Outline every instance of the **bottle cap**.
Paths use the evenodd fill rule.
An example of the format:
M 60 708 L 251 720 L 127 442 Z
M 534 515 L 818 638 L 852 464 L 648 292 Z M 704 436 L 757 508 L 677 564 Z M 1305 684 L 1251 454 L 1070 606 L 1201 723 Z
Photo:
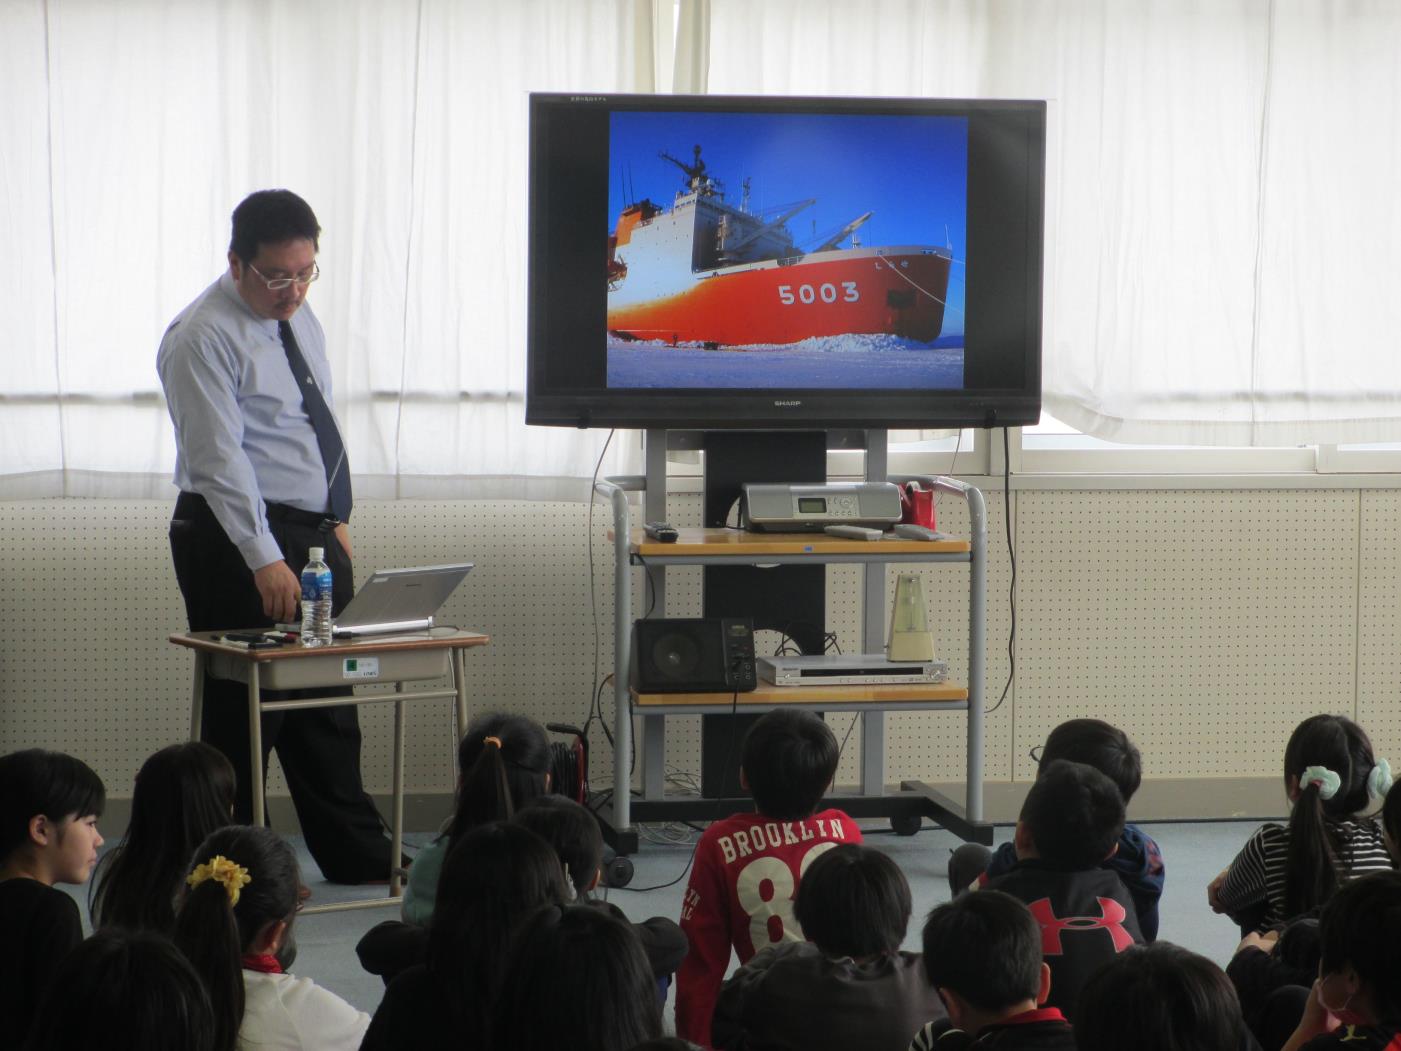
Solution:
M 314 561 L 319 561 L 323 559 L 324 555 L 324 548 L 320 547 L 310 547 L 308 550 L 309 560 Z

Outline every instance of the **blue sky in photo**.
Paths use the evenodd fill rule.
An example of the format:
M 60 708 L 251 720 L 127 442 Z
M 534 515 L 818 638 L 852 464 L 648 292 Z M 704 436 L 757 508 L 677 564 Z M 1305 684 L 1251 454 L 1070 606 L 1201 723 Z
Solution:
M 790 219 L 787 226 L 800 247 L 810 251 L 846 223 L 871 210 L 873 216 L 857 233 L 863 245 L 951 245 L 953 256 L 945 330 L 963 331 L 967 197 L 967 119 L 963 117 L 789 113 L 613 112 L 610 125 L 609 234 L 625 204 L 646 198 L 667 209 L 685 182 L 684 172 L 658 155 L 662 150 L 690 165 L 695 144 L 700 144 L 707 174 L 723 183 L 726 203 L 739 207 L 745 177 L 751 179 L 750 212 L 761 213 L 811 197 L 817 202 Z

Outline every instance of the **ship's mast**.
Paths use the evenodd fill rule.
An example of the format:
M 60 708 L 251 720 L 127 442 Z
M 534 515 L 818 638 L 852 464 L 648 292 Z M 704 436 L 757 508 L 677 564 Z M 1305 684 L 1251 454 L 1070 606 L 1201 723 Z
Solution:
M 701 158 L 702 146 L 698 144 L 693 147 L 694 160 L 692 164 L 688 164 L 664 151 L 659 152 L 659 157 L 674 164 L 684 172 L 687 178 L 687 185 L 690 191 L 704 196 L 719 195 L 723 196 L 723 188 L 719 182 L 706 174 L 706 165 Z

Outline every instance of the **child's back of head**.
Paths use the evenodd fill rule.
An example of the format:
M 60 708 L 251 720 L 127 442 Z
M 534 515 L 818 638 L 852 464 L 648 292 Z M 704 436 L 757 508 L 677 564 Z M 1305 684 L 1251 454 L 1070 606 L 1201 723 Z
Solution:
M 1365 1004 L 1368 1023 L 1401 1029 L 1401 953 L 1396 952 L 1401 940 L 1401 872 L 1376 872 L 1345 883 L 1322 909 L 1319 919 L 1320 941 L 1319 1000 L 1336 1011 L 1352 1002 L 1354 1008 Z
M 793 910 L 806 938 L 829 956 L 859 959 L 897 951 L 904 938 L 912 906 L 910 888 L 901 870 L 888 856 L 872 848 L 854 844 L 840 844 L 821 854 L 807 869 L 798 888 Z
M 764 816 L 782 820 L 795 820 L 808 817 L 816 811 L 822 797 L 835 777 L 840 751 L 834 733 L 817 714 L 801 710 L 774 709 L 757 720 L 746 735 L 742 746 L 741 765 L 746 783 L 758 810 Z
M 962 895 L 930 912 L 923 930 L 923 961 L 928 982 L 946 996 L 949 991 L 983 1014 L 1000 1018 L 1039 1001 L 1044 981 L 1041 929 L 1024 903 L 997 890 L 982 890 Z
M 512 821 L 533 831 L 553 847 L 565 871 L 566 877 L 576 898 L 582 898 L 593 888 L 602 864 L 603 842 L 598 821 L 586 808 L 573 800 L 557 794 L 546 794 L 530 800 L 518 810 Z
M 181 895 L 189 859 L 201 842 L 212 832 L 231 823 L 235 794 L 235 770 L 223 754 L 203 742 L 184 742 L 159 750 L 143 763 L 136 777 L 128 826 L 120 844 L 102 860 L 90 900 L 95 925 L 170 932 L 174 923 L 175 905 Z
M 32 748 L 0 757 L 0 865 L 13 864 L 23 855 L 27 869 L 39 863 L 33 874 L 43 882 L 82 883 L 88 878 L 101 838 L 95 831 L 95 819 L 101 815 L 105 802 L 105 789 L 98 775 L 82 761 L 62 753 Z M 71 857 L 61 853 L 73 823 L 91 823 L 91 850 L 68 850 Z M 36 850 L 47 854 L 42 861 L 36 856 Z
M 1061 759 L 1086 764 L 1106 775 L 1118 788 L 1126 806 L 1139 788 L 1141 780 L 1141 758 L 1138 750 L 1123 731 L 1102 720 L 1090 718 L 1079 718 L 1063 722 L 1052 730 L 1041 750 L 1038 761 L 1038 774 L 1054 761 Z
M 1108 777 L 1089 765 L 1057 759 L 1046 766 L 1028 792 L 1019 819 L 1041 860 L 1057 869 L 1082 870 L 1096 867 L 1111 854 L 1125 825 L 1125 806 L 1118 789 Z
M 527 913 L 542 905 L 563 903 L 567 893 L 560 859 L 548 842 L 515 822 L 492 822 L 475 827 L 453 841 L 444 863 L 433 920 L 428 932 L 427 963 L 444 987 L 455 991 L 455 1000 L 469 1010 L 484 1010 L 513 926 Z
M 271 930 L 287 931 L 294 919 L 301 876 L 293 849 L 269 828 L 250 826 L 228 826 L 210 834 L 197 849 L 186 882 L 189 888 L 176 915 L 175 942 L 207 985 L 215 1016 L 215 1049 L 233 1049 L 244 1014 L 245 997 L 241 959 L 263 943 Z
M 579 1051 L 613 1051 L 663 1036 L 661 1008 L 653 978 L 640 943 L 629 924 L 601 909 L 577 906 L 545 906 L 526 917 L 514 932 L 504 960 L 501 991 L 493 1007 L 490 1046 L 523 1051 L 551 1051 L 564 1046 Z M 541 1000 L 542 990 L 548 990 L 547 999 Z
M 26 1048 L 30 1051 L 72 1051 L 79 1048 L 102 1048 L 106 1051 L 215 1051 L 212 1009 L 204 985 L 184 956 L 165 938 L 149 932 L 101 931 L 81 944 L 66 958 L 39 1009 Z
M 1343 864 L 1338 836 L 1329 825 L 1367 810 L 1370 799 L 1384 796 L 1389 785 L 1389 769 L 1376 761 L 1368 735 L 1353 721 L 1341 715 L 1319 714 L 1303 720 L 1291 735 L 1285 750 L 1284 773 L 1286 786 L 1292 800 L 1285 874 L 1285 911 L 1291 917 L 1321 906 L 1337 888 Z
M 545 730 L 540 724 L 524 716 L 496 713 L 488 713 L 473 719 L 459 744 L 458 753 L 459 778 L 454 815 L 446 833 L 449 840 L 486 821 L 509 819 L 517 808 L 548 791 L 552 757 Z
M 1081 989 L 1075 1023 L 1076 1042 L 1080 1051 L 1122 1051 L 1128 1047 L 1141 1051 L 1227 1051 L 1250 1046 L 1235 989 L 1223 971 L 1209 959 L 1161 940 L 1150 946 L 1129 948 L 1094 973 Z

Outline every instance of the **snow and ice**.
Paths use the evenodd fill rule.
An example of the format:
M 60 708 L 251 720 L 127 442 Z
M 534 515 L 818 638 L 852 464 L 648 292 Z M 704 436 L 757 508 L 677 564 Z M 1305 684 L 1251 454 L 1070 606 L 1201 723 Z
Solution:
M 963 385 L 964 349 L 960 338 L 954 346 L 940 346 L 949 340 L 941 339 L 932 345 L 889 335 L 843 335 L 811 338 L 790 344 L 762 345 L 707 350 L 701 345 L 608 339 L 607 381 L 609 388 L 866 389 L 960 389 Z

